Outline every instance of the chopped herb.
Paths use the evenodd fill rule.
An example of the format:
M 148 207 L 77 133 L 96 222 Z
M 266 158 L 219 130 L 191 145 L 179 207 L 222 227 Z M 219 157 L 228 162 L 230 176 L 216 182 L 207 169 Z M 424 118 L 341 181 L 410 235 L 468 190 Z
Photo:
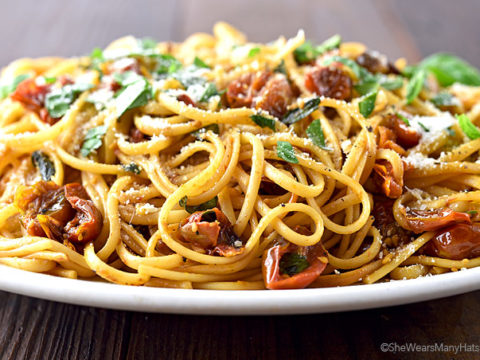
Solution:
M 219 93 L 215 84 L 213 83 L 208 83 L 208 84 L 205 88 L 205 90 L 201 97 L 199 101 L 202 102 L 207 102 L 210 98 L 219 94 Z
M 375 91 L 366 96 L 358 103 L 360 113 L 366 118 L 368 118 L 373 111 L 375 107 L 375 103 L 377 95 L 377 91 Z
M 472 140 L 479 138 L 480 138 L 480 131 L 471 121 L 468 117 L 467 115 L 463 114 L 459 115 L 456 115 L 457 119 L 458 119 L 459 125 L 463 132 Z
M 195 57 L 194 61 L 194 65 L 200 68 L 210 68 L 210 66 L 209 66 L 202 60 L 198 57 Z
M 132 162 L 128 164 L 123 164 L 122 167 L 124 171 L 133 173 L 137 175 L 138 175 L 141 173 L 141 169 L 136 163 Z
M 395 90 L 401 88 L 403 85 L 403 79 L 400 77 L 392 77 L 394 78 L 387 77 L 383 75 L 377 75 L 378 77 L 378 81 L 379 85 L 388 90 Z
M 202 135 L 209 131 L 211 131 L 215 133 L 215 134 L 219 134 L 220 132 L 219 125 L 215 123 L 212 123 L 191 133 L 191 134 L 199 140 L 202 140 Z
M 339 47 L 342 40 L 340 35 L 334 35 L 315 48 L 309 40 L 305 42 L 297 48 L 294 52 L 294 56 L 297 63 L 302 64 L 308 63 L 312 61 L 317 57 L 328 51 Z
M 333 56 L 331 57 L 326 59 L 324 62 L 325 65 L 328 65 L 334 62 L 338 62 L 350 68 L 358 79 L 362 81 L 367 81 L 376 80 L 375 76 L 368 71 L 353 60 L 344 57 L 338 56 Z
M 176 79 L 186 88 L 187 88 L 193 85 L 203 85 L 206 83 L 206 79 L 198 74 L 199 67 L 194 66 L 189 67 L 185 68 L 172 73 L 172 76 Z
M 184 196 L 181 200 L 180 198 L 179 204 L 182 208 L 183 206 L 187 212 L 191 214 L 198 211 L 203 211 L 211 209 L 216 207 L 218 203 L 218 197 L 216 196 L 212 199 L 204 203 L 198 205 L 192 206 L 187 205 L 188 200 L 187 196 Z
M 479 212 L 475 210 L 470 210 L 465 212 L 471 216 L 473 216 L 477 214 Z
M 143 77 L 139 76 L 137 80 L 130 82 L 115 94 L 115 104 L 118 118 L 122 115 L 128 110 L 145 105 L 153 96 L 153 91 L 151 86 L 149 82 Z
M 267 127 L 275 131 L 276 128 L 275 121 L 273 118 L 266 117 L 258 114 L 255 114 L 250 116 L 250 117 L 258 126 L 263 127 Z
M 401 120 L 408 126 L 410 126 L 410 121 L 407 119 L 409 118 L 407 118 L 401 114 L 397 112 L 396 115 Z
M 66 85 L 59 89 L 56 89 L 46 95 L 45 102 L 45 106 L 49 113 L 52 118 L 59 118 L 63 116 L 67 112 L 71 105 L 74 101 L 81 93 L 90 89 L 94 85 L 82 83 L 75 83 L 77 84 Z
M 90 55 L 91 67 L 92 69 L 97 70 L 100 74 L 104 74 L 100 68 L 100 64 L 104 62 L 105 60 L 103 53 L 103 50 L 97 47 L 93 49 Z
M 293 124 L 299 121 L 308 116 L 317 109 L 320 103 L 320 98 L 315 98 L 307 101 L 304 105 L 302 109 L 298 108 L 289 111 L 285 115 L 281 121 L 286 124 L 289 125 Z
M 34 151 L 31 156 L 32 163 L 35 167 L 39 169 L 40 174 L 43 180 L 48 181 L 55 175 L 56 171 L 53 163 L 46 154 L 40 151 Z
M 83 142 L 81 150 L 81 155 L 85 157 L 102 146 L 102 139 L 105 134 L 107 129 L 107 125 L 102 125 L 88 130 Z
M 30 75 L 28 74 L 22 74 L 17 76 L 11 81 L 11 82 L 2 86 L 0 86 L 0 99 L 2 99 L 6 97 L 11 93 L 15 91 L 18 85 L 23 81 L 30 77 Z
M 129 85 L 140 79 L 142 79 L 142 76 L 141 76 L 136 73 L 132 71 L 125 71 L 127 72 L 119 73 L 115 73 L 113 74 L 113 78 L 120 86 L 124 87 Z
M 249 50 L 248 55 L 249 58 L 254 57 L 260 53 L 260 48 L 258 47 L 254 47 Z
M 445 92 L 441 92 L 431 99 L 430 100 L 434 105 L 439 106 L 452 106 L 456 105 L 456 99 L 452 94 Z
M 436 78 L 442 87 L 449 86 L 456 82 L 473 86 L 480 86 L 480 72 L 465 61 L 451 54 L 445 53 L 437 53 L 425 58 L 418 66 L 431 72 Z
M 292 146 L 289 142 L 282 141 L 278 141 L 277 144 L 277 155 L 282 159 L 290 163 L 294 163 L 295 164 L 299 163 L 299 161 L 296 156 L 294 150 Z
M 422 123 L 418 121 L 417 123 L 420 125 L 425 132 L 429 132 L 431 130 Z
M 138 39 L 137 39 L 139 47 L 144 50 L 149 50 L 156 49 L 157 45 L 157 41 L 154 39 L 147 37 L 146 38 Z
M 176 72 L 182 68 L 182 66 L 181 62 L 171 55 L 167 54 L 161 54 L 156 57 L 157 62 L 157 66 L 155 70 L 156 74 L 172 74 Z
M 43 77 L 43 79 L 46 85 L 47 84 L 52 84 L 56 82 L 57 78 L 55 77 Z
M 455 136 L 456 134 L 454 130 L 450 127 L 446 128 L 446 130 L 450 136 Z
M 368 81 L 366 82 L 360 83 L 354 86 L 355 90 L 361 95 L 366 95 L 378 90 L 379 84 L 375 81 Z
M 309 126 L 306 131 L 307 135 L 314 144 L 319 147 L 325 150 L 331 150 L 330 148 L 326 146 L 324 133 L 319 119 L 315 119 Z
M 287 73 L 284 60 L 282 59 L 280 63 L 274 70 L 274 72 L 280 73 L 285 75 L 286 77 Z
M 426 76 L 426 74 L 424 70 L 423 69 L 419 69 L 414 72 L 407 85 L 406 92 L 407 90 L 406 100 L 407 98 L 407 104 L 411 104 L 416 97 L 418 96 L 421 91 L 423 87 Z
M 288 253 L 283 255 L 279 263 L 280 273 L 292 276 L 300 273 L 309 267 L 310 265 L 305 256 L 295 253 Z

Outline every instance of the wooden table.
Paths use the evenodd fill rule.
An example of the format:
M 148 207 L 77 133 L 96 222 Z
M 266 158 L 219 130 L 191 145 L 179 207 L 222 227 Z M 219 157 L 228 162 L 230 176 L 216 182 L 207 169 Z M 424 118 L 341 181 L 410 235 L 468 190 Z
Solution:
M 346 313 L 275 317 L 215 317 L 166 315 L 115 311 L 68 305 L 0 292 L 0 359 L 202 359 L 321 359 L 331 358 L 354 359 L 378 359 L 382 358 L 475 359 L 480 357 L 478 352 L 383 353 L 380 349 L 382 343 L 430 345 L 436 343 L 448 345 L 480 344 L 480 292 L 412 305 Z M 105 46 L 111 40 L 126 34 L 179 41 L 195 31 L 209 31 L 216 20 L 228 21 L 242 29 L 253 40 L 268 41 L 282 34 L 292 37 L 298 28 L 303 28 L 310 39 L 320 41 L 335 33 L 341 33 L 346 40 L 359 40 L 393 58 L 403 56 L 412 61 L 437 51 L 452 51 L 480 68 L 480 40 L 478 26 L 479 2 L 475 0 L 450 1 L 446 0 L 363 1 L 349 0 L 308 1 L 278 0 L 258 1 L 237 0 L 233 1 L 211 0 L 154 1 L 84 0 L 54 1 L 17 0 L 0 2 L 0 63 L 4 64 L 21 56 L 68 55 L 87 54 L 94 46 Z

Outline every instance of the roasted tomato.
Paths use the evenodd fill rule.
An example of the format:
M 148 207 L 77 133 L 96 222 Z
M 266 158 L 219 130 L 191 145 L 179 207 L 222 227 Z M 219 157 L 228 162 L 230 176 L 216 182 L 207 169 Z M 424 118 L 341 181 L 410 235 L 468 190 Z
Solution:
M 383 126 L 379 126 L 378 129 L 378 147 L 382 149 L 390 149 L 396 152 L 400 155 L 405 155 L 405 151 L 403 147 L 402 147 L 396 143 L 397 137 L 393 131 L 389 128 Z
M 438 230 L 444 227 L 458 223 L 465 223 L 470 224 L 471 222 L 470 216 L 466 213 L 456 212 L 448 208 L 440 208 L 442 209 L 428 210 L 409 210 L 407 211 L 403 210 L 406 221 L 409 229 L 418 234 L 427 231 L 433 231 Z
M 410 127 L 396 115 L 390 115 L 387 119 L 387 126 L 391 128 L 394 133 L 395 133 L 397 142 L 404 148 L 408 149 L 417 145 L 421 138 L 421 134 L 417 133 L 414 129 Z
M 376 184 L 381 187 L 382 191 L 387 197 L 394 198 L 398 198 L 402 194 L 403 184 L 403 178 L 398 178 L 394 176 L 393 169 L 392 165 L 387 160 L 379 159 L 375 164 L 373 168 L 375 173 L 373 179 Z
M 387 239 L 391 239 L 391 243 L 396 246 L 408 243 L 411 239 L 413 233 L 408 230 L 404 229 L 395 221 L 393 214 L 393 205 L 395 200 L 380 196 L 374 196 L 374 205 L 372 209 L 372 213 L 374 217 L 374 225 L 380 232 L 386 243 L 390 243 Z
M 80 184 L 73 183 L 61 187 L 52 182 L 41 181 L 29 186 L 20 186 L 15 195 L 15 204 L 21 212 L 21 221 L 28 234 L 35 236 L 41 236 L 60 241 L 66 240 L 78 244 L 94 240 L 100 232 L 103 224 L 102 215 L 89 198 L 85 190 Z
M 138 128 L 132 128 L 130 131 L 129 136 L 130 134 L 130 142 L 137 143 L 142 142 L 146 140 L 146 138 L 145 134 L 141 132 Z
M 334 66 L 326 67 L 316 67 L 305 74 L 305 87 L 311 92 L 318 94 L 318 95 L 348 101 L 352 95 L 352 80 L 340 69 Z
M 283 289 L 298 289 L 307 287 L 310 284 L 323 272 L 327 264 L 319 259 L 324 253 L 322 248 L 317 246 L 305 247 L 299 247 L 293 244 L 286 245 L 276 245 L 265 251 L 263 257 L 263 264 L 262 269 L 264 281 L 267 288 L 272 290 Z
M 441 230 L 424 246 L 424 253 L 430 255 L 455 260 L 459 260 L 467 258 L 472 258 L 480 256 L 480 223 L 475 223 L 471 224 L 455 224 Z
M 195 102 L 186 94 L 181 94 L 177 96 L 177 100 L 183 102 L 187 105 L 196 106 Z
M 395 66 L 391 64 L 385 56 L 376 52 L 367 51 L 360 55 L 356 58 L 356 62 L 361 66 L 365 68 L 369 71 L 373 73 L 378 73 L 389 74 L 391 73 L 396 74 L 400 74 L 399 70 Z
M 238 79 L 231 82 L 227 89 L 226 96 L 229 106 L 233 108 L 244 107 L 249 107 L 258 109 L 262 109 L 279 118 L 286 113 L 288 105 L 292 102 L 294 95 L 293 91 L 286 77 L 282 74 L 273 74 L 270 72 L 261 72 L 257 73 L 244 75 Z
M 52 125 L 60 119 L 55 119 L 51 118 L 48 112 L 44 107 L 46 95 L 50 92 L 51 88 L 51 84 L 38 85 L 35 79 L 30 78 L 23 81 L 18 85 L 16 89 L 10 96 L 13 100 L 20 102 L 26 108 L 32 111 L 38 115 L 42 121 L 51 125 Z
M 234 232 L 231 223 L 217 207 L 210 210 L 195 212 L 181 223 L 179 230 L 182 240 L 204 250 L 209 254 L 215 254 L 226 257 L 234 256 L 243 252 L 244 248 L 243 243 L 239 237 Z

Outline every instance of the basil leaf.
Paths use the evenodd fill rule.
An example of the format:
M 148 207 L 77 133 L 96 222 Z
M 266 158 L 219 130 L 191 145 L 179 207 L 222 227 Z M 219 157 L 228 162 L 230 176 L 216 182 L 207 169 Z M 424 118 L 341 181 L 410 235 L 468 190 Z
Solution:
M 479 212 L 475 210 L 469 210 L 465 212 L 471 216 L 473 216 L 477 214 Z
M 322 149 L 327 150 L 332 150 L 332 149 L 326 146 L 324 133 L 319 119 L 315 119 L 309 126 L 306 131 L 307 135 L 309 138 L 314 144 Z
M 369 81 L 361 83 L 360 83 L 354 86 L 355 90 L 361 95 L 366 95 L 373 92 L 378 90 L 379 84 L 375 81 Z
M 193 85 L 203 85 L 207 82 L 205 78 L 199 75 L 198 72 L 199 68 L 198 68 L 194 66 L 191 66 L 184 69 L 182 69 L 171 74 L 176 79 L 186 88 L 187 88 Z
M 480 86 L 480 72 L 470 64 L 460 58 L 448 53 L 437 53 L 426 58 L 418 65 L 421 67 L 431 72 L 442 86 L 449 86 L 456 82 L 473 86 Z
M 296 156 L 294 150 L 292 146 L 289 142 L 282 141 L 278 141 L 277 144 L 277 155 L 282 159 L 290 163 L 294 163 L 295 164 L 299 163 L 299 161 Z
M 362 115 L 366 118 L 368 118 L 374 109 L 377 95 L 377 91 L 375 91 L 364 97 L 362 101 L 359 102 L 359 110 Z
M 208 125 L 193 132 L 190 134 L 192 135 L 199 140 L 201 140 L 203 139 L 201 135 L 205 134 L 206 132 L 211 131 L 215 133 L 215 134 L 219 134 L 220 132 L 219 125 L 215 123 L 211 123 L 213 124 Z
M 127 72 L 119 73 L 114 73 L 112 76 L 115 81 L 120 85 L 123 87 L 127 86 L 142 78 L 142 76 L 141 76 L 136 73 L 132 71 L 125 71 Z
M 434 105 L 439 106 L 452 106 L 456 105 L 456 99 L 452 94 L 445 92 L 443 92 L 438 94 L 430 100 Z
M 477 128 L 465 114 L 460 114 L 462 115 L 456 115 L 460 127 L 467 137 L 471 139 L 472 140 L 479 138 L 480 138 L 480 129 Z
M 422 123 L 418 121 L 417 122 L 420 126 L 425 132 L 430 132 L 430 129 L 427 127 Z
M 320 98 L 315 98 L 307 101 L 304 105 L 302 109 L 298 108 L 289 111 L 285 115 L 281 121 L 286 124 L 290 125 L 295 123 L 299 121 L 308 116 L 317 109 L 320 103 Z
M 395 90 L 401 88 L 403 85 L 403 80 L 401 77 L 397 77 L 391 78 L 384 76 L 379 76 L 379 80 L 378 81 L 379 85 L 388 90 Z
M 316 47 L 309 41 L 305 42 L 296 49 L 294 51 L 294 56 L 297 63 L 302 64 L 308 63 L 312 61 L 317 57 L 322 54 L 328 51 L 339 47 L 342 41 L 341 36 L 337 34 L 324 41 L 324 42 Z
M 255 114 L 250 116 L 250 117 L 254 123 L 255 122 L 258 126 L 263 127 L 267 127 L 275 131 L 276 128 L 275 121 L 273 118 L 266 117 L 258 114 Z
M 376 79 L 374 75 L 354 61 L 348 58 L 343 57 L 339 56 L 333 56 L 326 59 L 324 62 L 325 65 L 328 65 L 334 62 L 338 62 L 350 68 L 358 79 L 362 81 L 375 81 Z
M 85 157 L 95 150 L 96 150 L 102 146 L 102 140 L 105 134 L 107 129 L 107 125 L 102 125 L 88 130 L 84 139 L 81 150 L 81 155 Z
M 206 87 L 204 92 L 201 97 L 199 101 L 202 102 L 206 102 L 212 97 L 219 94 L 215 84 L 213 83 L 209 83 Z
M 31 76 L 27 74 L 20 74 L 22 75 L 18 75 L 8 84 L 6 84 L 0 87 L 0 99 L 6 98 L 10 93 L 14 92 L 19 84 Z
M 285 75 L 286 77 L 287 75 L 287 73 L 284 60 L 282 59 L 280 63 L 274 70 L 274 72 L 280 73 Z
M 55 175 L 56 171 L 53 163 L 46 154 L 40 151 L 34 151 L 31 156 L 32 163 L 35 167 L 39 169 L 40 174 L 43 180 L 48 181 Z
M 156 74 L 172 74 L 176 72 L 182 68 L 182 63 L 174 57 L 172 55 L 166 54 L 161 54 L 156 57 L 157 62 L 157 66 L 155 70 Z
M 295 49 L 293 54 L 294 54 L 295 59 L 298 64 L 303 64 L 308 63 L 315 59 L 317 55 L 315 49 L 310 41 L 306 41 L 296 49 Z
M 253 49 L 252 47 L 248 53 L 248 56 L 249 58 L 254 57 L 260 53 L 260 48 L 258 47 L 254 47 Z
M 141 173 L 141 169 L 136 163 L 132 162 L 128 164 L 123 164 L 122 167 L 124 171 L 133 173 L 137 175 L 138 175 Z
M 55 77 L 43 77 L 45 84 L 52 84 L 56 82 L 57 78 Z
M 423 87 L 426 76 L 425 70 L 421 68 L 416 70 L 410 79 L 407 85 L 406 91 L 407 91 L 406 97 L 407 101 L 407 104 L 411 104 L 416 97 L 418 96 L 421 91 Z
M 401 120 L 408 126 L 410 126 L 410 121 L 406 117 L 399 113 L 396 113 L 396 116 Z
M 209 70 L 210 66 L 208 65 L 202 60 L 198 57 L 195 57 L 194 61 L 194 65 L 200 68 L 208 68 Z
M 336 34 L 326 40 L 321 44 L 317 46 L 315 50 L 317 54 L 317 56 L 322 54 L 330 50 L 336 49 L 340 46 L 342 39 L 340 35 Z
M 295 253 L 288 253 L 283 255 L 279 263 L 279 269 L 281 274 L 285 274 L 289 276 L 293 276 L 300 273 L 309 267 L 310 265 L 305 256 Z
M 97 47 L 93 49 L 90 55 L 91 67 L 92 68 L 97 71 L 101 74 L 103 74 L 103 72 L 100 68 L 100 64 L 104 62 L 105 58 L 103 54 L 103 50 Z
M 186 211 L 191 214 L 199 211 L 203 211 L 211 209 L 216 207 L 218 203 L 218 196 L 216 196 L 212 199 L 204 203 L 198 205 L 192 206 L 187 205 L 188 200 L 187 196 L 184 196 L 179 202 L 180 206 L 185 208 Z
M 49 113 L 52 118 L 59 118 L 63 116 L 69 110 L 70 106 L 79 95 L 83 92 L 93 87 L 93 85 L 89 84 L 79 83 L 70 85 L 66 85 L 60 89 L 56 89 L 46 95 L 45 102 L 45 106 Z
M 118 117 L 122 116 L 126 111 L 131 109 L 145 105 L 153 96 L 153 91 L 149 83 L 146 79 L 140 77 L 137 81 L 130 83 L 122 89 L 117 92 L 115 100 L 115 104 Z
M 139 47 L 143 50 L 149 50 L 156 49 L 157 45 L 157 41 L 156 40 L 152 38 L 146 37 L 147 38 L 137 39 Z

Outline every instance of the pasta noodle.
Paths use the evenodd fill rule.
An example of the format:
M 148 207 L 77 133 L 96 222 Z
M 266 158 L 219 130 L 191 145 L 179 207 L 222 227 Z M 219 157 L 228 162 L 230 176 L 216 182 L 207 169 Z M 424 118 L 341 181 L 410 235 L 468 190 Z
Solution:
M 194 34 L 182 43 L 158 43 L 150 39 L 120 38 L 104 49 L 95 49 L 89 57 L 67 58 L 19 59 L 3 69 L 0 86 L 0 263 L 25 270 L 74 279 L 98 277 L 117 284 L 192 289 L 248 290 L 338 286 L 415 278 L 480 266 L 480 128 L 480 74 L 467 63 L 449 54 L 436 54 L 414 66 L 407 66 L 403 58 L 392 64 L 383 55 L 367 50 L 363 44 L 342 42 L 338 34 L 317 46 L 306 40 L 302 31 L 289 40 L 282 37 L 268 44 L 249 43 L 243 34 L 226 23 L 217 23 L 212 34 Z

